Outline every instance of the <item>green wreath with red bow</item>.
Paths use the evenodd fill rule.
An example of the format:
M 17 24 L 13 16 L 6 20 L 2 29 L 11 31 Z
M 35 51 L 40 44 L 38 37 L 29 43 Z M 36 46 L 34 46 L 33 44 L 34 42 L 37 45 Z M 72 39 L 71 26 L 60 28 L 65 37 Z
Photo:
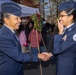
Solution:
M 39 31 L 41 32 L 42 30 L 42 26 L 43 28 L 42 23 L 42 19 L 43 19 L 41 15 L 37 13 L 32 15 L 31 14 L 31 18 L 34 22 L 34 28 Z

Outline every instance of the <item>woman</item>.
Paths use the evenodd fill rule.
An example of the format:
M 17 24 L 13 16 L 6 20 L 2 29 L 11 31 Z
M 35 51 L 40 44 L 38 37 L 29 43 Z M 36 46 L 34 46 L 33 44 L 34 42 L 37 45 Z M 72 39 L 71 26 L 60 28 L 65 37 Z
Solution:
M 28 45 L 26 36 L 24 28 L 24 25 L 21 24 L 19 27 L 19 30 L 18 28 L 17 32 L 20 42 L 22 49 L 22 51 L 23 53 L 27 51 L 26 48 Z
M 30 43 L 31 49 L 30 53 L 31 52 L 33 54 L 38 54 L 38 47 L 41 41 L 41 36 L 40 32 L 33 28 L 30 33 L 28 39 Z
M 56 63 L 57 67 L 56 65 L 57 72 L 56 70 L 56 75 L 76 75 L 76 2 L 72 1 L 68 2 L 65 2 L 61 4 L 60 3 L 59 10 L 60 10 L 58 24 L 59 34 L 55 35 L 54 38 L 54 49 L 53 54 L 56 55 L 57 59 L 57 65 Z

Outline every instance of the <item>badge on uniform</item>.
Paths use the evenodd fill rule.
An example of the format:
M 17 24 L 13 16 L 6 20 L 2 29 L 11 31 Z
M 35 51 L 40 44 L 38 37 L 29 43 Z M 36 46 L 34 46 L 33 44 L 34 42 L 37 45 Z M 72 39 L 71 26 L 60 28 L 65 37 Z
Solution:
M 67 38 L 67 35 L 66 35 L 62 38 L 65 42 Z
M 76 34 L 73 35 L 73 40 L 76 41 Z

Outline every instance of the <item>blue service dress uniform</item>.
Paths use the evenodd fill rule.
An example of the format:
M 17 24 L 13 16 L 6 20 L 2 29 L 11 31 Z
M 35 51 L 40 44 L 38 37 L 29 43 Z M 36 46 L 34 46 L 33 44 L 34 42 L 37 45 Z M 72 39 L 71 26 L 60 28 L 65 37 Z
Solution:
M 56 75 L 76 75 L 76 23 L 74 23 L 71 27 L 67 28 L 63 35 L 58 34 L 54 36 L 54 49 L 53 53 L 57 56 L 57 62 L 56 65 L 57 66 L 56 70 L 57 68 Z
M 10 29 L 3 25 L 3 26 L 0 30 L 0 75 L 23 75 L 23 67 L 22 62 L 26 62 L 31 61 L 37 62 L 38 60 L 38 56 L 36 55 L 30 55 L 26 53 L 22 53 L 21 51 L 21 47 L 19 41 L 16 37 L 15 35 Z

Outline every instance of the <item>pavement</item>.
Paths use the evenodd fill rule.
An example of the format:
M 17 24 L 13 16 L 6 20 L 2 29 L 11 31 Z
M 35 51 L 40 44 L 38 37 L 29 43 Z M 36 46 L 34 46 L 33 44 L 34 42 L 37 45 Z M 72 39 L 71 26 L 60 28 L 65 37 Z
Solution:
M 33 62 L 23 63 L 24 69 L 24 75 L 56 75 L 55 72 L 56 74 L 56 69 L 55 62 L 56 64 L 56 59 L 51 59 L 51 60 L 44 62 L 45 61 L 40 61 L 36 63 L 37 62 Z M 49 46 L 49 51 L 52 51 L 53 49 L 53 41 L 52 34 L 48 34 L 50 35 L 47 35 L 47 49 Z M 48 45 L 50 44 L 50 46 Z M 51 42 L 52 43 L 50 43 L 50 42 Z

